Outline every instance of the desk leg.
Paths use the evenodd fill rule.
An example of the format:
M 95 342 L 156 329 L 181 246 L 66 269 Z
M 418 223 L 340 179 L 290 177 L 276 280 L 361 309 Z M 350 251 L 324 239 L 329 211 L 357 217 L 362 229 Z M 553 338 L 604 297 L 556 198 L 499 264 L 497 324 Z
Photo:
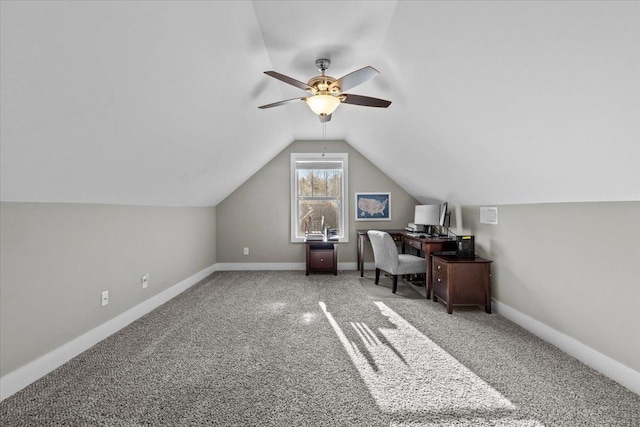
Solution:
M 356 257 L 357 263 L 355 263 L 359 266 L 355 267 L 359 270 L 360 270 L 360 261 L 361 263 L 360 254 L 360 246 L 362 246 L 362 238 L 358 233 L 358 239 L 356 253 Z
M 431 294 L 433 287 L 432 277 L 431 258 L 431 253 L 429 252 L 425 252 L 426 272 L 426 299 L 431 299 Z M 435 302 L 435 297 L 434 300 Z
M 360 271 L 360 277 L 363 277 L 364 267 L 364 239 L 363 235 L 358 237 L 357 248 L 358 268 Z
M 491 281 L 490 264 L 486 264 L 485 269 L 485 309 L 486 313 L 492 314 L 491 313 L 491 290 L 490 292 L 491 285 Z

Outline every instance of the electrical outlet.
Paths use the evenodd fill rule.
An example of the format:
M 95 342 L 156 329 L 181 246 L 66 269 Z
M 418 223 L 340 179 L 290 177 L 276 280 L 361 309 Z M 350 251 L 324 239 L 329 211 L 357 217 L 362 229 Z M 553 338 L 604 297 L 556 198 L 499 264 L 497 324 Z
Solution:
M 149 273 L 145 273 L 141 278 L 141 282 L 142 286 L 143 289 L 147 288 L 149 280 Z
M 250 248 L 246 247 L 244 249 L 244 255 L 249 255 L 249 249 Z
M 109 302 L 109 293 L 108 291 L 104 291 L 103 293 L 102 291 L 101 302 L 101 306 L 106 306 Z

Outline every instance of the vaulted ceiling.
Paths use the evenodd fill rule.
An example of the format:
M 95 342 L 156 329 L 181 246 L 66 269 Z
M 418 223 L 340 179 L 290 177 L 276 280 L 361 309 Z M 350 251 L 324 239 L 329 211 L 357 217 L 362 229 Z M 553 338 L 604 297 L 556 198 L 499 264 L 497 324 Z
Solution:
M 346 140 L 416 198 L 444 200 L 462 204 L 640 200 L 640 2 L 424 2 L 394 1 L 362 2 L 292 1 L 18 2 L 1 1 L 1 200 L 187 206 L 215 206 L 295 139 L 328 139 Z M 262 73 L 271 69 L 303 81 L 319 74 L 314 63 L 321 56 L 332 60 L 328 75 L 339 77 L 369 64 L 381 74 L 348 92 L 391 100 L 388 110 L 341 104 L 325 128 L 303 102 L 260 111 L 257 106 L 305 94 Z

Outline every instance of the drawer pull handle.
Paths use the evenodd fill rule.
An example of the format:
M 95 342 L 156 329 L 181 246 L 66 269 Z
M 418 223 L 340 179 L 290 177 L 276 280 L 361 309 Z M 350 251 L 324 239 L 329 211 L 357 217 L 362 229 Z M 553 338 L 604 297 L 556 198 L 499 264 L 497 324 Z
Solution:
M 438 264 L 437 269 L 441 269 L 441 266 L 439 265 Z
M 325 259 L 321 258 L 320 261 L 323 262 L 324 260 Z
M 439 281 L 437 282 L 441 282 L 441 279 L 440 278 L 436 279 Z

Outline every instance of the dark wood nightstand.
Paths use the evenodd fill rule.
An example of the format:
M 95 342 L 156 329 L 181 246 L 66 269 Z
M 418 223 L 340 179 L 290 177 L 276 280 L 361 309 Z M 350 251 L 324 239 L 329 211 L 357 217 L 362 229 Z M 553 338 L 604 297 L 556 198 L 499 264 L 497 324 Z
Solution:
M 338 243 L 338 241 L 306 241 L 306 276 L 311 272 L 333 272 L 334 275 L 337 275 Z

